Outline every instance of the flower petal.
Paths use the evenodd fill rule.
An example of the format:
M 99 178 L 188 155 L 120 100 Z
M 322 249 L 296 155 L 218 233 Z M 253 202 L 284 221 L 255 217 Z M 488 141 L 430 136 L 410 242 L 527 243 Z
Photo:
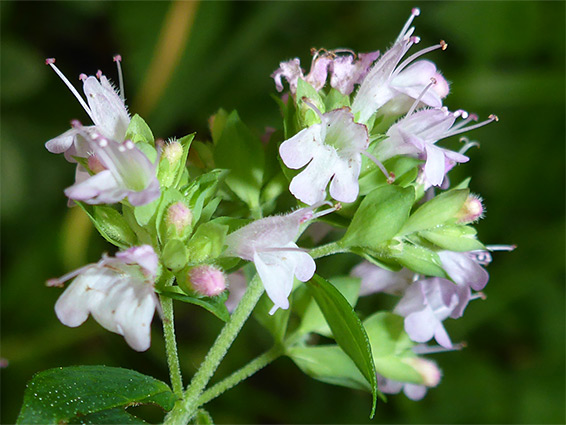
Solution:
M 289 189 L 292 194 L 299 200 L 309 205 L 313 205 L 325 199 L 326 195 L 326 187 L 331 178 L 334 173 L 334 168 L 335 164 L 338 159 L 337 155 L 326 149 L 320 151 L 317 157 L 314 158 L 304 170 L 292 179 Z
M 295 263 L 289 260 L 284 254 L 276 253 L 256 252 L 254 254 L 253 261 L 267 293 L 267 294 L 274 304 L 274 308 L 270 312 L 272 315 L 278 308 L 285 309 L 289 307 L 288 299 L 293 287 Z
M 65 190 L 65 195 L 69 198 L 74 200 L 83 201 L 89 204 L 96 204 L 105 203 L 109 204 L 117 202 L 124 198 L 128 192 L 120 186 L 112 174 L 109 170 L 105 170 L 88 178 L 84 181 L 71 186 Z
M 422 310 L 408 315 L 404 321 L 404 326 L 405 330 L 411 339 L 416 342 L 426 342 L 433 338 L 438 327 L 442 327 L 442 323 L 438 320 L 429 308 L 423 308 Z
M 468 253 L 464 252 L 440 251 L 438 254 L 441 260 L 444 269 L 453 281 L 460 285 L 470 286 L 473 289 L 477 291 L 484 289 L 489 279 L 489 273 L 479 264 Z
M 279 148 L 279 152 L 282 160 L 286 166 L 292 169 L 298 169 L 306 165 L 313 157 L 321 145 L 321 124 L 315 124 L 302 130 L 294 136 L 282 143 Z

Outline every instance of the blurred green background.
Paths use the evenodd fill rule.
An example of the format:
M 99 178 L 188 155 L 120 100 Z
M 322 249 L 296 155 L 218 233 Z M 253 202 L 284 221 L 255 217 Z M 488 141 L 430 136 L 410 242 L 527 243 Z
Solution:
M 455 169 L 453 182 L 472 174 L 472 189 L 484 197 L 488 216 L 478 226 L 482 242 L 518 244 L 515 253 L 495 253 L 486 300 L 471 303 L 463 319 L 445 322 L 454 341 L 467 341 L 466 350 L 434 356 L 445 373 L 441 384 L 418 403 L 399 395 L 379 405 L 375 418 L 369 421 L 370 397 L 366 393 L 319 383 L 302 374 L 289 359 L 281 359 L 208 406 L 217 423 L 565 423 L 565 313 L 564 282 L 565 2 L 201 2 L 192 21 L 186 18 L 195 5 L 158 2 L 0 2 L 1 50 L 2 291 L 1 354 L 10 364 L 1 370 L 1 423 L 14 423 L 26 383 L 34 373 L 51 367 L 79 364 L 99 364 L 128 367 L 168 381 L 159 319 L 154 320 L 153 344 L 148 353 L 134 353 L 119 336 L 105 331 L 91 319 L 77 330 L 59 324 L 52 308 L 61 291 L 43 286 L 47 278 L 61 275 L 113 249 L 85 225 L 83 216 L 67 207 L 63 189 L 73 182 L 74 167 L 43 149 L 44 142 L 68 129 L 70 118 L 87 119 L 84 111 L 43 60 L 55 56 L 60 69 L 79 87 L 78 75 L 101 69 L 116 80 L 112 54 L 122 53 L 129 111 L 141 113 L 158 137 L 180 136 L 196 130 L 198 139 L 208 139 L 207 118 L 219 108 L 237 109 L 244 120 L 260 134 L 265 126 L 281 127 L 278 108 L 269 95 L 276 92 L 269 76 L 282 60 L 298 56 L 308 68 L 310 47 L 349 47 L 356 51 L 385 50 L 395 38 L 414 5 L 422 9 L 415 25 L 423 47 L 445 38 L 450 49 L 428 55 L 454 84 L 445 103 L 452 109 L 463 108 L 484 118 L 491 113 L 499 114 L 500 122 L 469 134 L 481 142 L 481 149 L 469 151 L 472 161 Z M 193 374 L 221 326 L 217 319 L 193 306 L 176 304 L 181 360 L 186 381 Z M 224 376 L 270 346 L 269 335 L 251 320 L 217 373 Z M 172 41 L 165 50 L 156 46 L 168 30 Z M 188 41 L 175 52 L 174 40 L 181 40 L 189 25 Z M 158 412 L 148 408 L 145 414 L 159 418 Z M 376 296 L 375 307 L 384 301 Z M 169 26 L 166 19 L 178 19 Z

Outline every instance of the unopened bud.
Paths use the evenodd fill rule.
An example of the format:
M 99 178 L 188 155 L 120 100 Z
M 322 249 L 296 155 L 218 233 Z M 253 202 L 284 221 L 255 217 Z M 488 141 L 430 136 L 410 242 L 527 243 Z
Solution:
M 169 206 L 166 213 L 166 219 L 167 229 L 177 237 L 183 237 L 189 234 L 192 227 L 192 223 L 193 215 L 191 210 L 183 202 L 179 201 Z
M 183 157 L 183 146 L 178 141 L 172 141 L 165 144 L 162 149 L 158 173 L 158 178 L 162 186 L 168 187 L 174 184 L 178 171 L 178 170 L 185 165 L 180 163 Z
M 225 277 L 222 271 L 215 267 L 210 265 L 203 265 L 192 268 L 188 273 L 188 280 L 196 292 L 205 296 L 210 297 L 216 296 L 222 293 L 226 288 L 226 282 Z
M 484 208 L 482 203 L 482 199 L 477 195 L 471 194 L 466 200 L 456 215 L 458 223 L 466 224 L 474 222 L 482 218 L 484 213 Z
M 442 374 L 435 362 L 421 358 L 417 357 L 412 357 L 410 358 L 403 359 L 403 362 L 414 368 L 417 373 L 423 378 L 423 385 L 429 387 L 434 387 L 438 385 L 441 379 Z

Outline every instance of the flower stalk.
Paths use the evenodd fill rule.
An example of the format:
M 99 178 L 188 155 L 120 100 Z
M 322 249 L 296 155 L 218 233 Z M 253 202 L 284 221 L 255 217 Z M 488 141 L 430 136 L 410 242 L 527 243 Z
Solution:
M 198 408 L 198 401 L 203 391 L 206 386 L 246 321 L 263 293 L 264 288 L 257 274 L 250 284 L 238 306 L 220 333 L 191 382 L 184 395 L 183 399 L 176 403 L 175 408 L 166 416 L 164 424 L 186 424 L 194 415 Z

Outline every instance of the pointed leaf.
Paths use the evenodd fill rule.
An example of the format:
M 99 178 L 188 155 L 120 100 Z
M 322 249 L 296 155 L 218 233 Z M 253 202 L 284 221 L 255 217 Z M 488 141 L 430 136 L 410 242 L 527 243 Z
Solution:
M 329 282 L 317 274 L 306 284 L 323 314 L 330 328 L 337 343 L 354 362 L 369 384 L 373 397 L 372 408 L 370 418 L 374 416 L 377 399 L 377 381 L 370 343 L 362 324 L 355 312 L 343 295 Z
M 131 119 L 126 134 L 125 139 L 133 141 L 135 143 L 141 142 L 146 143 L 152 145 L 154 144 L 154 137 L 151 130 L 145 121 L 136 113 Z
M 200 298 L 188 295 L 178 286 L 170 286 L 160 290 L 156 288 L 156 292 L 164 296 L 180 301 L 200 306 L 216 316 L 221 320 L 225 322 L 229 319 L 229 313 L 224 303 L 229 295 L 225 292 L 215 297 L 202 297 Z
M 77 203 L 89 217 L 100 234 L 109 242 L 122 249 L 126 249 L 136 244 L 138 239 L 126 220 L 118 211 L 111 207 L 105 206 L 91 206 L 77 201 Z

